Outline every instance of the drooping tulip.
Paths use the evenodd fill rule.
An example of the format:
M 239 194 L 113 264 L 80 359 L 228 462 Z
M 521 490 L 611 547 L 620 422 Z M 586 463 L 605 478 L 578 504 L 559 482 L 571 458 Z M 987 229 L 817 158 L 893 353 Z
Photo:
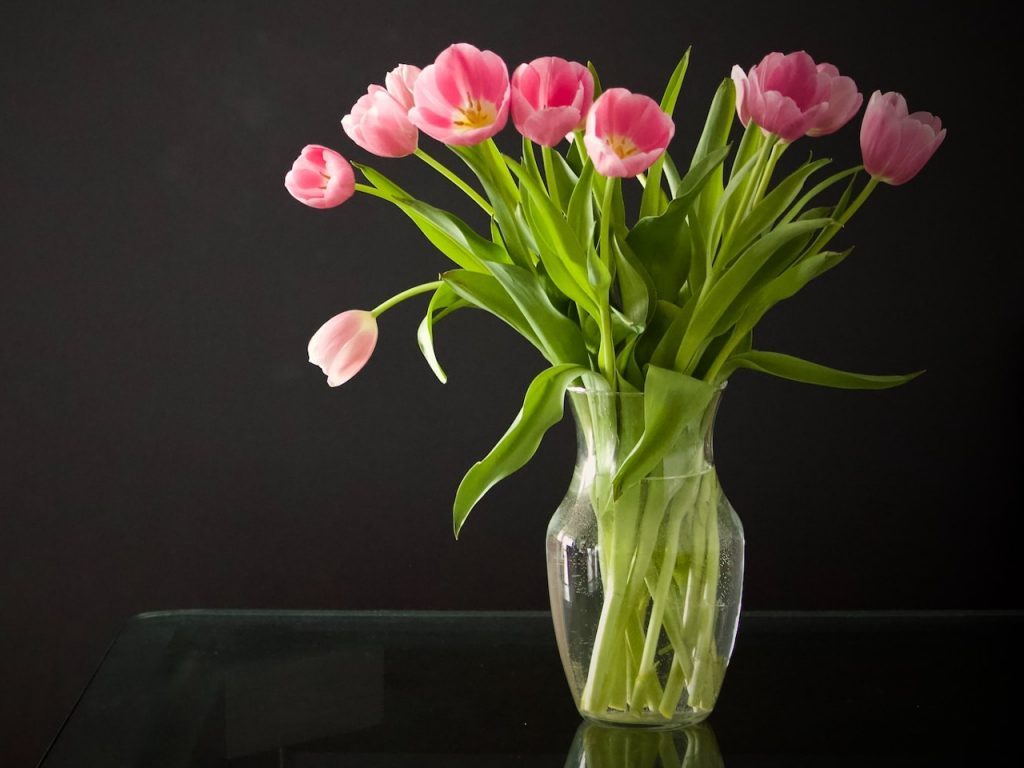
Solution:
M 438 56 L 434 63 L 424 68 L 416 80 L 413 91 L 414 105 L 409 111 L 409 118 L 413 125 L 437 140 L 452 145 L 476 145 L 495 135 L 504 127 L 508 119 L 510 87 L 507 66 L 498 55 L 490 51 L 482 51 L 468 43 L 458 43 L 449 47 Z
M 603 92 L 593 105 L 587 119 L 584 143 L 598 173 L 607 177 L 633 177 L 645 171 L 664 153 L 674 133 L 674 122 L 652 98 L 639 94 L 634 94 L 623 88 L 612 88 Z
M 333 317 L 317 330 L 310 340 L 308 347 L 309 362 L 320 367 L 327 376 L 328 386 L 335 387 L 345 383 L 363 368 L 373 353 L 378 337 L 378 328 L 376 320 L 372 313 L 362 310 L 348 310 Z
M 568 134 L 582 126 L 593 103 L 594 84 L 592 75 L 586 66 L 557 57 L 543 57 L 519 66 L 513 74 L 511 81 L 511 113 L 514 124 L 519 132 L 535 143 L 553 148 Z
M 942 126 L 940 118 L 927 112 L 909 113 L 905 98 L 900 93 L 875 91 L 868 102 L 861 128 L 860 140 L 864 166 L 871 176 L 890 185 L 901 185 L 916 176 L 943 142 L 947 131 Z
M 414 106 L 413 93 L 415 82 L 422 71 L 419 67 L 407 64 L 400 64 L 385 75 L 385 86 L 388 93 L 408 111 Z
M 304 204 L 313 208 L 324 209 L 337 206 L 349 199 L 353 195 L 355 181 L 353 169 L 347 160 L 335 151 L 320 145 L 306 145 L 285 177 L 285 187 L 292 196 Z
M 817 65 L 805 51 L 799 51 L 785 55 L 776 51 L 767 55 L 746 74 L 739 66 L 733 66 L 732 77 L 736 85 L 736 108 L 740 120 L 745 127 L 751 120 L 766 133 L 777 135 L 784 142 L 792 142 L 804 135 L 820 136 L 833 132 L 849 121 L 859 108 L 863 100 L 851 78 L 840 76 L 836 68 L 829 64 Z
M 362 96 L 352 108 L 351 112 L 343 117 L 341 123 L 346 134 L 359 146 L 378 156 L 395 158 L 408 156 L 417 150 L 418 131 L 408 118 L 408 110 L 385 89 L 377 85 L 370 85 L 366 94 Z

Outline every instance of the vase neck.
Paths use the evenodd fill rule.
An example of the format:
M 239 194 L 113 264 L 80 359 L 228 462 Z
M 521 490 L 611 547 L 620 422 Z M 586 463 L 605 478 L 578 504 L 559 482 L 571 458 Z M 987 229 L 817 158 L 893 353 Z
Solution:
M 568 394 L 577 427 L 578 447 L 576 473 L 579 480 L 586 482 L 599 475 L 613 476 L 641 439 L 645 429 L 644 397 L 642 393 L 609 393 L 579 388 L 570 390 Z M 713 442 L 713 426 L 721 396 L 719 389 L 703 411 L 686 423 L 665 425 L 673 438 L 660 461 L 647 474 L 647 481 L 687 476 L 709 471 L 714 465 Z

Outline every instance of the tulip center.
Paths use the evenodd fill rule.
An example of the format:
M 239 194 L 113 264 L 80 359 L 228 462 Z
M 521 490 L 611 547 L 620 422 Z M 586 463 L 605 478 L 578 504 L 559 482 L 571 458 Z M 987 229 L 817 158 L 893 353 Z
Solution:
M 606 138 L 606 142 L 610 149 L 621 159 L 627 158 L 639 152 L 639 148 L 635 144 L 629 137 L 616 135 L 610 135 Z
M 320 185 L 320 189 L 326 189 L 329 181 L 331 180 L 331 176 L 321 171 L 319 172 L 323 179 L 323 183 Z
M 453 119 L 453 124 L 462 130 L 472 130 L 482 128 L 493 124 L 498 116 L 495 105 L 488 101 L 467 97 L 466 103 L 457 110 Z

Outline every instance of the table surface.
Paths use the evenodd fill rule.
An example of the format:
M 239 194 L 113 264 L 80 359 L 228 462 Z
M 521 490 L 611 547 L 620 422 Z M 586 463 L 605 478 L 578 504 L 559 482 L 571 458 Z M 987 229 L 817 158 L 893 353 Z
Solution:
M 722 694 L 709 722 L 693 731 L 668 733 L 598 729 L 580 724 L 562 672 L 548 613 L 182 611 L 140 615 L 128 621 L 42 761 L 41 767 L 290 766 L 297 768 L 360 767 L 567 766 L 574 768 L 701 768 L 814 765 L 869 766 L 1001 765 L 1019 725 L 1024 612 L 960 613 L 745 613 Z

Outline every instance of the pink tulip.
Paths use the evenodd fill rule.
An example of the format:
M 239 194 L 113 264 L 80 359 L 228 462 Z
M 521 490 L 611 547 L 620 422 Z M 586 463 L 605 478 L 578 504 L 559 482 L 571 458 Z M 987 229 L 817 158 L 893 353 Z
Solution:
M 871 176 L 891 185 L 900 185 L 910 180 L 921 170 L 944 140 L 946 133 L 939 118 L 927 112 L 908 113 L 906 101 L 901 94 L 894 92 L 882 93 L 875 90 L 869 101 L 862 124 L 860 138 L 864 166 Z
M 816 65 L 819 78 L 828 78 L 828 96 L 813 125 L 807 132 L 808 136 L 814 137 L 827 135 L 835 132 L 848 123 L 859 110 L 863 102 L 863 97 L 852 78 L 840 75 L 838 69 L 832 64 L 825 63 Z
M 395 158 L 408 156 L 417 150 L 418 132 L 409 120 L 406 108 L 385 89 L 377 85 L 370 85 L 366 94 L 359 98 L 349 114 L 345 115 L 341 122 L 345 133 L 362 148 L 378 156 Z
M 404 107 L 407 112 L 414 106 L 413 93 L 414 84 L 421 72 L 420 68 L 413 65 L 401 64 L 386 74 L 385 81 L 385 87 L 389 94 Z
M 413 125 L 439 141 L 452 145 L 476 145 L 495 135 L 505 126 L 508 117 L 510 88 L 507 67 L 498 55 L 490 51 L 481 51 L 471 44 L 459 43 L 449 47 L 438 56 L 434 63 L 426 67 L 415 81 L 413 92 L 415 105 L 409 110 L 409 118 Z
M 791 142 L 804 135 L 819 136 L 834 132 L 851 119 L 863 101 L 852 79 L 840 76 L 838 70 L 830 64 L 817 65 L 805 51 L 786 54 L 771 52 L 746 74 L 736 65 L 731 73 L 737 89 L 737 114 L 745 127 L 751 120 L 766 133 L 775 135 L 785 142 Z
M 307 206 L 323 209 L 339 206 L 353 195 L 355 182 L 353 169 L 346 159 L 335 151 L 320 145 L 306 145 L 285 177 L 285 187 L 292 196 Z
M 588 115 L 584 143 L 598 173 L 607 177 L 633 177 L 648 169 L 665 151 L 674 133 L 674 122 L 652 98 L 638 94 L 634 94 L 623 88 L 611 88 L 601 94 Z
M 544 57 L 519 66 L 513 74 L 511 82 L 511 112 L 513 121 L 518 131 L 532 141 L 547 147 L 554 147 L 568 134 L 582 126 L 593 102 L 594 81 L 591 73 L 584 65 L 556 57 Z
M 327 376 L 329 386 L 336 387 L 346 382 L 362 369 L 372 355 L 378 336 L 378 328 L 376 320 L 372 313 L 362 310 L 348 310 L 337 315 L 326 322 L 311 338 L 308 347 L 309 362 L 320 367 Z

